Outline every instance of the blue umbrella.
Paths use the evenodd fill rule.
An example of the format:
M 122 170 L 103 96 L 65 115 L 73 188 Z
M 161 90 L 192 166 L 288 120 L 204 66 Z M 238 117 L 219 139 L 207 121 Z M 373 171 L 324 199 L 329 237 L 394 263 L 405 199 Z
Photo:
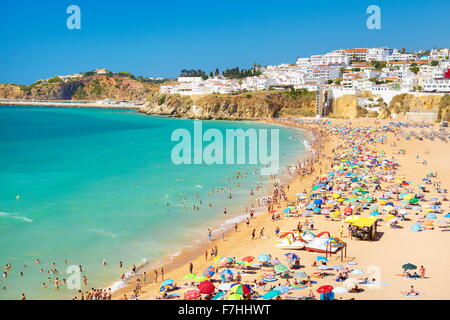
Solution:
M 321 199 L 315 199 L 314 202 L 314 204 L 319 205 L 323 203 L 323 200 Z
M 317 256 L 316 259 L 318 261 L 323 261 L 328 262 L 328 259 L 325 257 L 321 256 Z
M 342 265 L 335 265 L 330 268 L 332 268 L 336 270 L 342 270 L 346 268 Z
M 374 212 L 370 213 L 370 215 L 375 216 L 375 215 L 379 215 L 382 213 L 378 212 Z
M 291 210 L 291 208 L 286 208 L 282 211 L 285 213 L 292 211 Z
M 436 219 L 437 218 L 436 214 L 432 213 L 430 213 L 426 215 L 426 218 L 429 219 Z
M 271 258 L 272 257 L 268 254 L 262 254 L 258 256 L 258 260 L 261 262 L 266 262 L 270 260 Z
M 450 218 L 450 213 L 447 214 L 443 216 L 446 218 Z
M 230 269 L 225 269 L 220 273 L 225 274 L 234 274 L 234 272 Z
M 263 296 L 263 299 L 268 300 L 273 298 L 281 294 L 283 292 L 281 292 L 277 290 L 274 290 L 270 291 Z
M 174 281 L 175 280 L 166 280 L 161 283 L 162 287 L 164 285 L 172 285 Z
M 295 260 L 299 259 L 299 255 L 298 257 L 295 253 L 286 253 L 285 255 L 288 259 L 293 260 Z
M 420 225 L 419 224 L 415 224 L 411 226 L 410 230 L 416 232 L 422 231 L 422 229 Z

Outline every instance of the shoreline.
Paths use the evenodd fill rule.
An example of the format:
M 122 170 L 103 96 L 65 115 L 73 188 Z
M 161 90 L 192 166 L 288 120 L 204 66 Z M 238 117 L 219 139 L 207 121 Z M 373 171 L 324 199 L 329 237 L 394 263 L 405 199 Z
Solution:
M 119 284 L 122 280 L 118 280 L 109 285 L 103 286 L 100 288 L 107 289 L 118 286 L 118 288 L 112 291 L 112 295 L 113 299 L 133 291 L 134 281 L 139 278 L 145 271 L 150 279 L 153 275 L 150 271 L 163 268 L 165 273 L 176 270 L 187 264 L 191 261 L 199 258 L 204 255 L 205 250 L 210 250 L 211 244 L 219 241 L 220 236 L 219 232 L 222 227 L 225 238 L 229 238 L 233 231 L 233 227 L 232 223 L 225 223 L 229 220 L 235 220 L 238 225 L 238 229 L 245 225 L 245 218 L 249 214 L 241 214 L 236 216 L 230 217 L 222 221 L 217 220 L 211 228 L 213 236 L 213 241 L 208 241 L 207 236 L 192 243 L 186 244 L 174 252 L 168 253 L 153 263 L 147 262 L 136 265 L 137 274 L 126 278 L 127 283 L 123 285 Z M 276 125 L 284 127 L 293 128 L 302 131 L 309 148 L 303 156 L 296 156 L 295 161 L 303 161 L 311 158 L 316 151 L 311 146 L 317 138 L 314 133 L 302 127 L 292 126 L 278 121 L 266 120 L 255 120 L 254 122 L 263 123 L 269 125 Z M 282 179 L 289 181 L 284 185 L 290 185 L 299 177 L 296 175 L 290 175 L 286 173 L 277 177 L 283 185 Z M 260 207 L 252 207 L 255 211 L 253 220 L 258 221 L 259 216 L 267 215 L 266 206 Z M 265 187 L 267 188 L 262 195 L 258 195 L 259 199 L 270 195 L 271 189 L 266 187 L 274 181 L 268 180 Z M 245 203 L 248 209 L 254 204 L 250 201 Z

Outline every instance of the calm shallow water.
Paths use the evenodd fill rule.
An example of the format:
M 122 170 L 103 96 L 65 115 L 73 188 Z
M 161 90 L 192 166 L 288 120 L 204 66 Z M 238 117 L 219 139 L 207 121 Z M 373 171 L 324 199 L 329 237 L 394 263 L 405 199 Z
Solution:
M 113 282 L 133 264 L 156 261 L 168 253 L 176 253 L 185 245 L 192 245 L 194 240 L 203 241 L 209 228 L 225 221 L 223 207 L 228 209 L 227 219 L 244 214 L 249 201 L 249 191 L 258 183 L 270 183 L 267 178 L 261 178 L 252 165 L 174 165 L 170 159 L 171 150 L 176 143 L 169 140 L 174 129 L 183 128 L 193 131 L 193 121 L 146 116 L 129 110 L 95 110 L 91 109 L 0 107 L 0 266 L 9 263 L 13 265 L 8 277 L 1 280 L 0 299 L 18 299 L 23 292 L 31 299 L 46 298 L 70 298 L 77 292 L 65 289 L 56 292 L 50 282 L 48 290 L 40 288 L 43 282 L 56 277 L 47 273 L 52 263 L 56 263 L 60 278 L 66 278 L 64 259 L 68 260 L 69 264 L 82 265 L 89 280 L 89 288 Z M 301 130 L 249 122 L 203 121 L 204 131 L 208 128 L 227 129 L 280 128 L 281 170 L 305 152 Z M 229 192 L 208 194 L 211 188 L 233 187 L 233 200 L 226 199 Z M 203 204 L 198 212 L 191 209 L 194 204 L 200 205 L 196 193 Z M 244 175 L 244 179 L 232 179 L 239 170 Z M 124 261 L 124 269 L 118 269 L 119 260 Z M 34 263 L 36 258 L 41 258 L 41 266 Z M 102 265 L 103 258 L 109 262 L 106 267 Z M 209 201 L 214 205 L 208 209 Z

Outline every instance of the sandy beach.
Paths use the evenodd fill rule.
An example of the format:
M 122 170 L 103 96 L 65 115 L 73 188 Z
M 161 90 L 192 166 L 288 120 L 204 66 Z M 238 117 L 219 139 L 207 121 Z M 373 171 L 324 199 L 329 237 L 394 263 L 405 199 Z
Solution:
M 162 260 L 158 269 L 158 282 L 154 281 L 153 269 L 139 269 L 134 277 L 127 280 L 127 285 L 113 293 L 113 299 L 152 299 L 161 298 L 161 267 L 164 267 L 164 280 L 171 279 L 175 288 L 169 287 L 166 298 L 183 299 L 184 292 L 194 289 L 197 284 L 183 278 L 190 273 L 188 264 L 192 263 L 194 273 L 200 277 L 208 266 L 219 268 L 211 278 L 216 287 L 220 285 L 220 273 L 224 268 L 220 259 L 211 260 L 211 249 L 217 246 L 219 258 L 230 257 L 236 262 L 247 256 L 254 256 L 252 271 L 246 272 L 235 263 L 228 266 L 236 274 L 241 272 L 241 283 L 248 283 L 261 296 L 280 284 L 294 289 L 278 296 L 282 299 L 298 299 L 307 295 L 319 298 L 318 288 L 327 285 L 342 288 L 342 283 L 335 281 L 341 271 L 332 269 L 326 270 L 326 276 L 314 266 L 317 257 L 326 254 L 301 250 L 288 250 L 274 247 L 279 239 L 274 230 L 289 231 L 297 228 L 299 222 L 303 224 L 303 230 L 310 228 L 306 221 L 314 220 L 314 227 L 310 231 L 316 235 L 324 231 L 339 237 L 346 245 L 346 257 L 342 258 L 341 251 L 328 258 L 327 266 L 344 265 L 347 278 L 354 279 L 361 291 L 357 293 L 344 292 L 335 294 L 335 299 L 448 299 L 450 282 L 450 252 L 447 247 L 449 236 L 449 218 L 444 217 L 449 211 L 449 203 L 440 190 L 449 189 L 450 173 L 448 166 L 450 148 L 448 143 L 436 138 L 430 139 L 429 132 L 438 132 L 438 126 L 424 129 L 413 125 L 407 128 L 396 128 L 388 123 L 371 119 L 345 120 L 331 120 L 272 121 L 279 124 L 299 127 L 314 133 L 317 139 L 313 147 L 317 152 L 318 157 L 311 167 L 312 174 L 295 177 L 288 186 L 282 186 L 288 199 L 274 204 L 274 208 L 281 218 L 273 221 L 271 213 L 265 213 L 252 218 L 248 227 L 245 222 L 239 224 L 237 230 L 226 231 L 223 239 L 217 238 L 205 243 L 170 260 Z M 397 206 L 406 205 L 398 199 L 398 193 L 412 192 L 418 194 L 417 186 L 425 183 L 424 178 L 432 174 L 423 197 L 420 201 L 421 211 L 408 210 L 405 220 L 396 218 L 396 223 L 388 222 L 388 212 L 378 215 L 376 241 L 364 241 L 351 237 L 344 214 L 334 218 L 324 213 L 305 217 L 301 208 L 312 201 L 309 199 L 299 200 L 296 194 L 303 193 L 310 195 L 313 187 L 339 164 L 338 158 L 353 148 L 359 147 L 368 154 L 379 155 L 379 160 L 396 162 L 393 180 L 381 178 L 379 182 L 380 188 L 374 191 L 368 186 L 371 197 L 377 199 L 386 197 Z M 277 258 L 281 264 L 288 265 L 285 254 L 292 252 L 300 257 L 301 269 L 289 270 L 291 276 L 287 279 L 275 276 L 277 281 L 265 284 L 264 288 L 255 284 L 274 272 L 273 268 L 261 267 L 257 262 L 257 257 L 262 254 L 270 254 L 272 258 Z M 419 273 L 421 265 L 425 268 L 425 277 L 405 277 L 401 267 L 409 262 L 417 268 L 410 270 L 410 274 Z M 438 198 L 432 201 L 441 202 L 436 219 L 424 219 L 425 214 L 432 212 L 430 198 Z M 369 209 L 341 203 L 341 208 L 348 206 L 363 217 L 371 217 Z M 302 279 L 295 276 L 296 272 L 305 272 L 314 283 L 302 287 Z M 290 216 L 283 212 L 289 203 L 297 206 L 298 217 Z M 431 230 L 416 232 L 410 231 L 411 225 L 425 223 Z M 334 191 L 328 191 L 319 195 L 327 200 Z M 367 170 L 362 164 L 355 172 Z M 138 293 L 133 292 L 138 282 L 140 288 Z M 261 228 L 264 228 L 264 237 L 259 237 Z M 252 232 L 255 228 L 257 236 L 252 240 Z M 382 126 L 389 126 L 389 130 L 382 130 Z M 398 215 L 399 207 L 393 213 Z M 414 295 L 406 295 L 411 290 Z M 86 292 L 84 298 L 91 296 Z M 413 137 L 419 135 L 421 140 Z M 378 176 L 379 172 L 372 171 Z

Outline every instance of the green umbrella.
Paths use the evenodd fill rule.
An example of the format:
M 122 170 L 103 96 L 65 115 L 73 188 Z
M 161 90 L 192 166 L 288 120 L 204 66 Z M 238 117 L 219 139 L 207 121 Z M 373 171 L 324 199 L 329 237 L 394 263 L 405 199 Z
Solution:
M 417 266 L 414 265 L 410 263 L 407 263 L 405 264 L 401 267 L 405 270 L 413 270 L 417 269 Z
M 413 198 L 409 201 L 414 204 L 417 203 L 418 203 L 419 200 L 417 198 Z
M 288 269 L 285 265 L 281 264 L 276 265 L 274 266 L 274 270 L 280 272 L 286 271 Z
M 199 282 L 208 280 L 210 279 L 204 276 L 199 276 L 197 277 L 196 277 L 193 279 L 197 282 Z

